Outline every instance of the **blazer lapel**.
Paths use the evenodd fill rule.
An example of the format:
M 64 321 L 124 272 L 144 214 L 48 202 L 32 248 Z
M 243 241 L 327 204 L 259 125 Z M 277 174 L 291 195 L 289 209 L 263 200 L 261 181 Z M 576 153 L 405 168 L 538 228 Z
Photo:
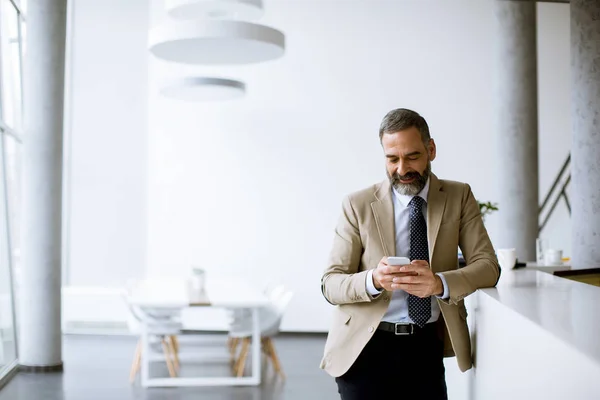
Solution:
M 446 201 L 446 193 L 442 190 L 443 188 L 441 183 L 437 177 L 433 174 L 431 174 L 430 183 L 430 188 L 428 196 L 427 213 L 427 219 L 428 235 L 430 260 L 433 260 L 433 253 L 443 214 L 445 209 Z
M 379 187 L 375 195 L 377 200 L 371 203 L 371 205 L 381 242 L 386 256 L 395 256 L 396 249 L 395 240 L 395 220 L 391 192 L 390 194 L 391 186 L 389 180 L 385 180 Z

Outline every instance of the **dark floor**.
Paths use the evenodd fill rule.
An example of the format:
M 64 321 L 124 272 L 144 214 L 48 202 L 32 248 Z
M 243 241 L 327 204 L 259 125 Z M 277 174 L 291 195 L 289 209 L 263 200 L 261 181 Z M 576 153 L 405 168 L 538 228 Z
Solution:
M 133 386 L 129 384 L 128 377 L 136 342 L 136 338 L 117 336 L 65 336 L 63 353 L 65 372 L 60 374 L 33 374 L 18 373 L 0 392 L 0 400 L 127 400 L 131 399 L 150 400 L 225 400 L 229 399 L 252 400 L 330 400 L 339 398 L 334 380 L 318 367 L 322 353 L 325 337 L 320 335 L 283 335 L 275 339 L 275 344 L 288 379 L 282 380 L 274 375 L 269 365 L 264 373 L 262 386 L 256 387 L 157 388 L 143 389 L 139 384 L 139 378 Z M 225 347 L 225 335 L 213 335 L 205 339 L 219 346 L 219 340 Z M 229 370 L 227 365 L 211 367 L 225 371 Z M 167 378 L 166 371 L 152 370 L 153 375 L 164 373 Z M 191 372 L 188 368 L 186 375 Z

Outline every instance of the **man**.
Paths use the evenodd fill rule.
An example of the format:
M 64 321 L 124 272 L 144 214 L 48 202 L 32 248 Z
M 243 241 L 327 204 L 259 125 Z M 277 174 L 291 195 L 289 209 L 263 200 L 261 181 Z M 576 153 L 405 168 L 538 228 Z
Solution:
M 321 365 L 336 380 L 342 400 L 397 399 L 447 399 L 443 357 L 456 356 L 459 367 L 463 372 L 472 367 L 470 338 L 466 320 L 467 314 L 463 299 L 479 288 L 495 286 L 499 276 L 499 269 L 494 250 L 483 223 L 477 203 L 468 184 L 438 179 L 431 171 L 431 162 L 436 158 L 436 146 L 425 119 L 407 108 L 389 111 L 381 123 L 379 134 L 384 154 L 388 180 L 345 197 L 341 217 L 335 231 L 334 241 L 328 264 L 321 281 L 322 291 L 327 301 L 336 306 Z M 411 259 L 410 265 L 398 266 L 388 265 L 387 260 L 391 256 L 402 256 Z M 459 246 L 468 265 L 459 269 L 457 252 Z

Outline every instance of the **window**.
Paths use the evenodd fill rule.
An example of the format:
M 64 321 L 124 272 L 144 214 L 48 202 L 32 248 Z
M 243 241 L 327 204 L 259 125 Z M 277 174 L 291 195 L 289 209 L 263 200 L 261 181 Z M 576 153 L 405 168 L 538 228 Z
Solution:
M 15 265 L 18 265 L 20 190 L 20 157 L 22 125 L 22 65 L 24 20 L 20 11 L 24 5 L 23 0 L 0 0 L 0 378 L 16 365 L 17 361 L 15 299 L 14 277 Z
M 11 265 L 11 261 L 10 240 L 7 208 L 7 195 L 6 186 L 4 181 L 0 181 L 0 376 L 5 372 L 15 365 L 17 359 L 16 342 L 16 323 L 13 291 L 14 293 Z M 1 176 L 5 176 L 4 159 L 5 151 L 0 151 L 0 170 Z M 4 150 L 5 146 L 0 141 L 0 150 Z M 3 131 L 2 136 L 6 137 L 6 133 Z
M 2 3 L 0 13 L 0 40 L 1 64 L 2 78 L 1 82 L 2 92 L 2 119 L 5 124 L 11 128 L 17 130 L 21 130 L 22 100 L 21 57 L 21 39 L 19 19 L 19 14 L 11 1 L 7 0 L 0 0 Z
M 20 143 L 13 137 L 9 135 L 4 135 L 4 162 L 5 170 L 6 194 L 8 209 L 8 219 L 10 240 L 12 257 L 11 258 L 13 271 L 14 270 L 18 276 L 19 263 L 20 233 L 20 208 L 21 178 L 20 174 L 21 168 L 21 156 L 20 158 L 21 147 Z

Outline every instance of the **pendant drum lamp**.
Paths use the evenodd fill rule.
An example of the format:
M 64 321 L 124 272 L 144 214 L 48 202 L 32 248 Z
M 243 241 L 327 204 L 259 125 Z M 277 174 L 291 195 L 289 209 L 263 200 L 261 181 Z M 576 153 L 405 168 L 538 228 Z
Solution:
M 197 102 L 230 100 L 242 97 L 245 93 L 245 83 L 236 80 L 208 77 L 185 77 L 165 82 L 161 88 L 160 91 L 163 96 L 179 100 Z
M 273 28 L 249 22 L 213 19 L 203 19 L 199 20 L 179 21 L 170 20 L 151 29 L 149 33 L 148 47 L 152 54 L 161 59 L 177 63 L 201 65 L 211 65 L 250 64 L 273 60 L 279 58 L 284 54 L 285 40 L 283 33 Z
M 263 16 L 263 9 L 262 0 L 165 0 L 166 11 L 171 17 L 184 20 L 189 19 L 216 18 L 242 20 L 257 20 Z

